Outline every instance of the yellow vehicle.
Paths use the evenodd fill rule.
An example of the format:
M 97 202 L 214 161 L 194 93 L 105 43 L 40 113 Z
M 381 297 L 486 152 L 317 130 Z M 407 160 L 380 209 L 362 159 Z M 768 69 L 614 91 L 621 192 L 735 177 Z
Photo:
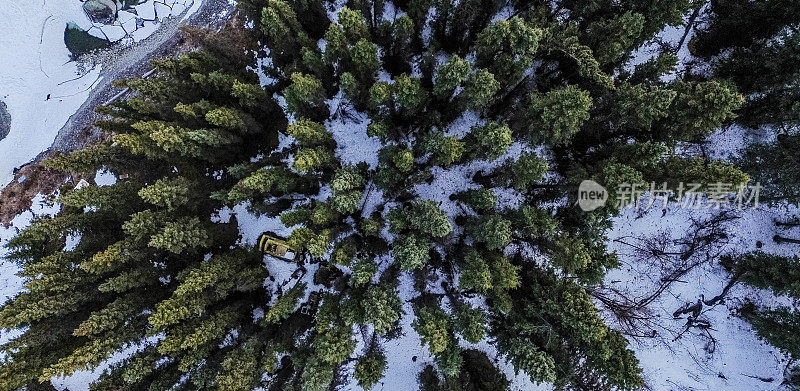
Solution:
M 272 232 L 265 232 L 260 235 L 257 244 L 257 249 L 267 255 L 289 262 L 293 262 L 300 261 L 299 252 L 294 248 L 288 245 L 286 239 Z

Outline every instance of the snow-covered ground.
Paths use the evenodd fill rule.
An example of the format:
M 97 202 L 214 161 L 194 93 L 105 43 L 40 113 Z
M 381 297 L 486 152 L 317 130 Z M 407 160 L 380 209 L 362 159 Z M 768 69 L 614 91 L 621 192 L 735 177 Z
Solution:
M 64 42 L 64 31 L 68 22 L 89 22 L 82 10 L 80 1 L 74 0 L 50 0 L 42 1 L 16 0 L 2 0 L 0 4 L 0 20 L 4 29 L 0 37 L 0 66 L 0 99 L 6 103 L 11 117 L 11 130 L 8 136 L 0 142 L 0 185 L 5 185 L 11 180 L 13 169 L 29 161 L 49 146 L 60 128 L 87 98 L 92 86 L 98 81 L 100 70 L 81 71 L 77 63 L 69 62 L 70 54 Z
M 787 304 L 787 300 L 740 284 L 734 285 L 720 303 L 703 306 L 692 327 L 688 327 L 688 314 L 673 315 L 676 311 L 701 300 L 709 301 L 722 293 L 730 275 L 719 265 L 719 255 L 730 253 L 737 254 L 757 250 L 757 241 L 762 243 L 761 251 L 787 255 L 791 247 L 776 245 L 771 238 L 777 232 L 773 221 L 798 213 L 796 208 L 769 208 L 762 205 L 757 209 L 730 212 L 732 219 L 720 225 L 728 237 L 696 252 L 689 260 L 681 261 L 678 253 L 688 250 L 684 241 L 694 236 L 694 221 L 706 221 L 722 211 L 691 210 L 674 207 L 663 217 L 660 209 L 641 214 L 629 207 L 615 221 L 615 229 L 609 233 L 609 247 L 620 255 L 622 266 L 607 275 L 606 285 L 620 294 L 613 297 L 640 301 L 654 294 L 666 282 L 664 277 L 675 276 L 674 281 L 649 304 L 636 314 L 646 318 L 636 322 L 637 328 L 629 331 L 640 336 L 629 338 L 643 368 L 647 385 L 654 390 L 775 390 L 779 388 L 787 362 L 786 357 L 773 347 L 759 340 L 747 322 L 735 314 L 746 297 L 770 306 L 780 303 Z M 672 254 L 656 255 L 646 253 L 653 247 Z M 607 317 L 612 325 L 621 326 L 608 310 Z M 691 270 L 678 276 L 677 271 L 685 268 Z

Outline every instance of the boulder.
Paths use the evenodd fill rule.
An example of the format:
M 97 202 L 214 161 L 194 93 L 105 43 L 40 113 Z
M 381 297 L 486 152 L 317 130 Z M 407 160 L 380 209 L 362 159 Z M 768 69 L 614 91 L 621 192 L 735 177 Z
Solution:
M 116 2 L 112 0 L 86 0 L 83 4 L 84 11 L 91 21 L 94 23 L 110 24 L 114 22 L 118 11 Z
M 6 104 L 0 100 L 0 140 L 4 139 L 10 131 L 10 126 L 11 118 L 9 113 L 8 113 Z

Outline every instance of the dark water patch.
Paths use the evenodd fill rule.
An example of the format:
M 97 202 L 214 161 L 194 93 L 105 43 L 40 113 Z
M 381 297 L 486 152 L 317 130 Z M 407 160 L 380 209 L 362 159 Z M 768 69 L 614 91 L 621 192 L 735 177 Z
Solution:
M 76 57 L 94 50 L 107 48 L 111 45 L 110 41 L 92 36 L 86 31 L 82 29 L 74 23 L 68 23 L 64 33 L 64 41 L 69 51 Z

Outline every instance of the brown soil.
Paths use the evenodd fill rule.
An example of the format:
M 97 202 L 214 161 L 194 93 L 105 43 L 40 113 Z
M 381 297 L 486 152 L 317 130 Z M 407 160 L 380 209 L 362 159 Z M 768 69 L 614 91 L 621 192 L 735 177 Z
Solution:
M 0 193 L 0 223 L 4 226 L 8 226 L 13 218 L 31 207 L 33 198 L 39 193 L 46 194 L 51 194 L 68 179 L 68 175 L 61 172 L 45 168 L 37 164 L 29 164 L 21 168 L 15 173 L 14 180 L 5 188 Z M 20 181 L 24 176 L 24 181 Z

